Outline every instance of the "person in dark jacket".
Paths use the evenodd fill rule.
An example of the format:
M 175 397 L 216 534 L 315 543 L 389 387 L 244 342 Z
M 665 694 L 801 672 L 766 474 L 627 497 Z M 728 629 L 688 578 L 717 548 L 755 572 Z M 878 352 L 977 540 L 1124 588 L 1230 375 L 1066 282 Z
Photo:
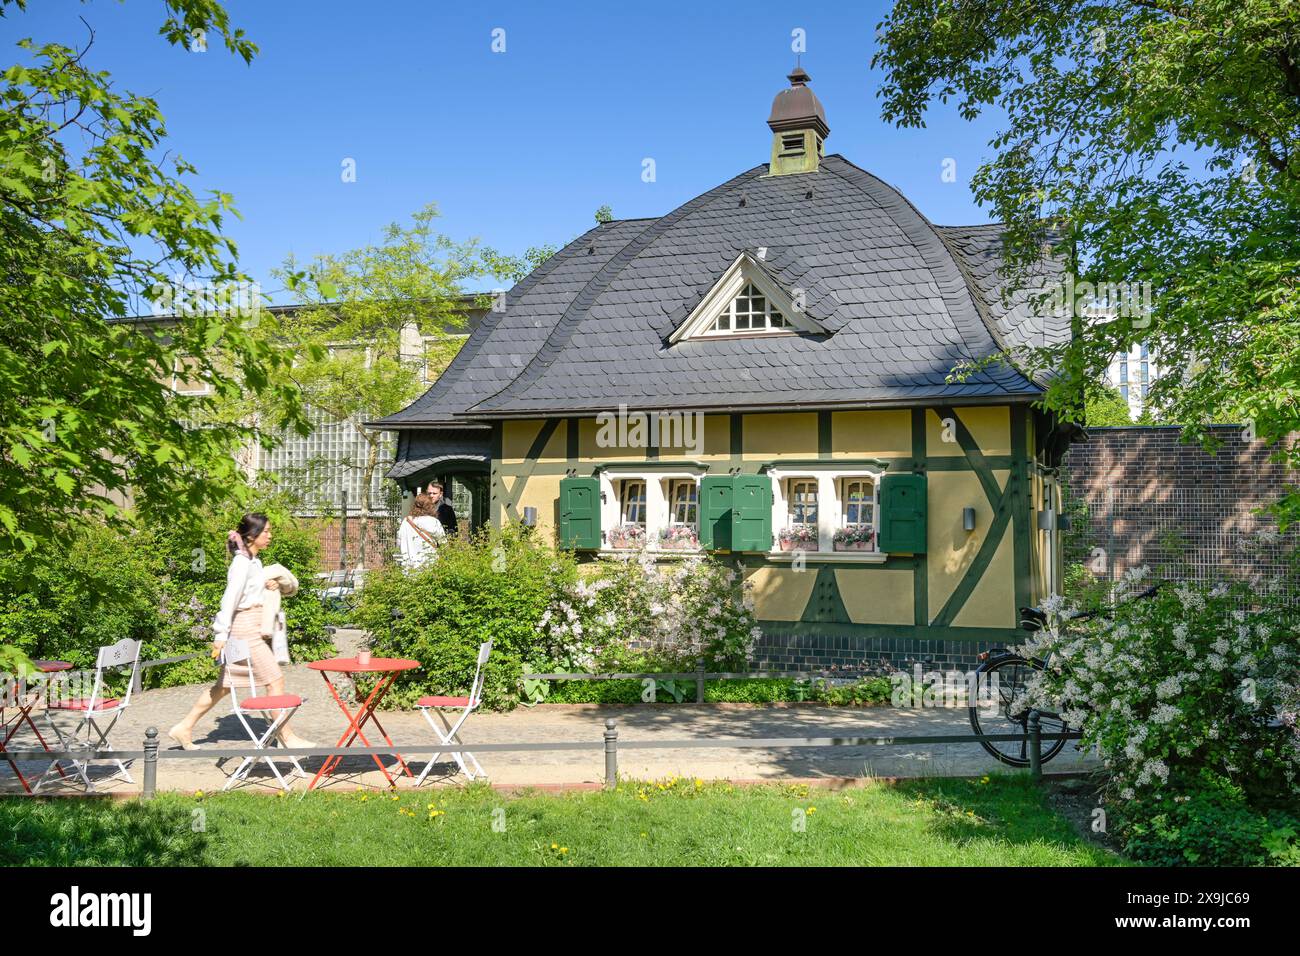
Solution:
M 453 507 L 443 496 L 443 487 L 441 483 L 434 482 L 426 487 L 425 493 L 431 497 L 436 508 L 436 517 L 447 534 L 453 536 L 457 534 L 457 519 Z

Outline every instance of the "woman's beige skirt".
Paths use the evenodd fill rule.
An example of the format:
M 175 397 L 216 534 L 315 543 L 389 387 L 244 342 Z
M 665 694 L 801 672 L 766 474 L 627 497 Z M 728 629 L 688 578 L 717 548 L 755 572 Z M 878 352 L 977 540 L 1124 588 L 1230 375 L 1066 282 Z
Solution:
M 235 612 L 228 637 L 245 641 L 248 645 L 254 683 L 260 688 L 280 679 L 283 675 L 271 649 L 270 638 L 261 635 L 262 607 L 259 605 Z M 223 665 L 220 680 L 224 686 L 238 685 L 240 689 L 246 689 L 249 681 L 248 661 Z

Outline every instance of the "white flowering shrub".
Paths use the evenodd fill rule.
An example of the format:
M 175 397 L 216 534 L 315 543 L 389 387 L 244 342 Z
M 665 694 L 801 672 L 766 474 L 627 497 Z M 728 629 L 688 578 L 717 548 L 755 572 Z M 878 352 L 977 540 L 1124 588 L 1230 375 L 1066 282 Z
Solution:
M 1026 704 L 1060 713 L 1070 726 L 1082 729 L 1085 745 L 1097 750 L 1106 767 L 1111 796 L 1154 803 L 1185 798 L 1210 773 L 1241 789 L 1248 798 L 1265 802 L 1294 796 L 1300 765 L 1300 740 L 1295 731 L 1300 616 L 1266 589 L 1220 586 L 1212 590 L 1168 583 L 1152 598 L 1129 600 L 1142 584 L 1142 572 L 1126 575 L 1113 615 L 1072 625 L 1060 600 L 1048 602 L 1049 625 L 1019 649 L 1026 655 L 1046 660 L 1047 667 L 1027 684 Z
M 691 667 L 702 657 L 709 667 L 742 667 L 750 656 L 755 639 L 762 634 L 755 620 L 748 582 L 742 582 L 735 571 L 706 556 L 692 556 L 679 561 L 658 562 L 645 551 L 599 564 L 595 574 L 572 583 L 564 582 L 538 622 L 537 664 L 559 669 L 590 670 L 603 661 L 626 660 L 628 652 L 639 653 L 643 660 L 673 667 Z

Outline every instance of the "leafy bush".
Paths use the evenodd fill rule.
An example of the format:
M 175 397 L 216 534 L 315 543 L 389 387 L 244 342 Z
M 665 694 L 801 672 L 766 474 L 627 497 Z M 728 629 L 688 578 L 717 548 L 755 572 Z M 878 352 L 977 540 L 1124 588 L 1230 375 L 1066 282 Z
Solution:
M 449 538 L 440 548 L 438 560 L 410 572 L 394 566 L 369 573 L 353 620 L 369 632 L 374 653 L 419 660 L 422 669 L 403 675 L 385 700 L 385 706 L 411 706 L 422 694 L 464 694 L 471 686 L 479 644 L 490 639 L 495 643 L 486 671 L 483 699 L 487 707 L 512 707 L 518 700 L 518 684 L 525 659 L 535 651 L 538 623 L 556 595 L 578 579 L 573 555 L 553 551 L 532 534 L 510 527 L 502 531 L 485 531 L 468 543 Z
M 1292 733 L 1279 732 L 1275 724 L 1289 689 L 1295 686 L 1300 667 L 1294 641 L 1298 620 L 1297 609 L 1241 587 L 1220 586 L 1210 591 L 1183 585 L 1165 587 L 1151 599 L 1119 601 L 1111 618 L 1099 618 L 1080 628 L 1066 627 L 1062 607 L 1049 601 L 1050 626 L 1034 635 L 1022 650 L 1029 655 L 1048 659 L 1048 667 L 1029 683 L 1028 702 L 1045 709 L 1058 710 L 1070 725 L 1083 728 L 1085 744 L 1098 747 L 1118 794 L 1126 800 L 1198 779 L 1203 768 L 1223 775 L 1253 795 L 1267 796 L 1290 791 L 1300 770 L 1300 740 Z M 1141 582 L 1141 574 L 1128 574 L 1120 587 L 1130 594 Z
M 97 648 L 128 638 L 151 641 L 158 630 L 157 595 L 157 564 L 148 547 L 148 536 L 140 533 L 122 534 L 90 521 L 83 526 L 65 550 L 40 554 L 34 559 L 0 561 L 0 644 L 13 644 L 33 658 L 66 660 L 78 668 L 94 668 Z
M 541 670 L 559 666 L 564 670 L 611 669 L 617 655 L 632 652 L 640 658 L 643 666 L 621 670 L 664 671 L 693 670 L 701 658 L 709 670 L 742 669 L 749 657 L 755 640 L 761 633 L 755 620 L 748 582 L 739 583 L 736 572 L 708 556 L 692 556 L 677 562 L 658 563 L 650 552 L 643 552 L 598 565 L 593 575 L 564 586 L 539 621 L 539 641 L 529 663 Z
M 1208 591 L 1191 585 L 1166 586 L 1149 600 L 1123 600 L 1141 584 L 1142 572 L 1126 574 L 1113 615 L 1072 627 L 1059 599 L 1046 603 L 1050 623 L 1021 649 L 1026 655 L 1047 659 L 1047 668 L 1029 681 L 1024 704 L 1061 713 L 1066 722 L 1083 730 L 1083 745 L 1096 748 L 1107 769 L 1109 795 L 1122 802 L 1136 853 L 1214 860 L 1250 857 L 1238 844 L 1262 838 L 1263 811 L 1293 798 L 1300 765 L 1300 737 L 1285 722 L 1287 702 L 1293 700 L 1300 668 L 1295 642 L 1300 611 L 1261 589 L 1222 585 Z M 1222 799 L 1228 793 L 1241 795 L 1229 804 Z
M 520 676 L 526 672 L 633 672 L 693 670 L 699 658 L 714 667 L 743 667 L 757 630 L 750 603 L 733 572 L 711 559 L 693 558 L 660 566 L 646 555 L 579 567 L 572 553 L 553 551 L 535 535 L 511 527 L 483 532 L 469 543 L 450 541 L 441 548 L 438 560 L 418 569 L 387 568 L 370 574 L 353 621 L 370 632 L 374 652 L 419 660 L 423 668 L 400 679 L 386 699 L 386 706 L 408 706 L 425 693 L 466 693 L 473 678 L 476 648 L 489 637 L 496 643 L 485 677 L 484 702 L 488 707 L 509 707 L 519 702 Z M 635 680 L 626 686 L 571 684 L 551 699 L 570 701 L 640 701 L 641 684 Z M 545 682 L 529 682 L 523 692 L 533 703 L 546 698 L 555 689 Z M 666 700 L 676 696 L 676 689 L 665 686 Z
M 1193 790 L 1164 800 L 1145 799 L 1121 805 L 1119 834 L 1130 857 L 1154 866 L 1258 866 L 1272 862 L 1291 866 L 1300 861 L 1294 841 L 1300 822 L 1280 810 L 1267 813 L 1251 808 L 1242 790 L 1222 776 L 1205 771 L 1199 777 Z
M 85 523 L 66 550 L 38 554 L 22 563 L 0 559 L 0 644 L 14 644 L 32 657 L 70 661 L 77 669 L 93 669 L 98 648 L 128 638 L 144 641 L 141 659 L 156 659 L 206 651 L 225 582 L 227 559 L 225 533 L 238 516 L 205 516 L 201 534 L 151 527 L 124 532 L 95 523 Z M 292 654 L 299 660 L 329 656 L 333 650 L 332 638 L 324 628 L 324 611 L 312 588 L 318 567 L 318 544 L 309 530 L 298 528 L 287 515 L 272 515 L 273 544 L 263 555 L 264 563 L 281 562 L 299 578 L 303 590 L 284 602 Z M 145 686 L 168 686 L 215 678 L 215 666 L 205 654 L 200 659 L 143 671 Z

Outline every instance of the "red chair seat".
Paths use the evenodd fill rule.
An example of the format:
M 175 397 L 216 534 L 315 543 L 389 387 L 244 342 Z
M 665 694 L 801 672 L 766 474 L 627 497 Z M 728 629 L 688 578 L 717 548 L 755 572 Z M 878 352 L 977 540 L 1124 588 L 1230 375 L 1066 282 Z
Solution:
M 48 704 L 48 709 L 60 709 L 86 711 L 91 709 L 91 701 L 88 697 L 75 699 L 61 700 Z M 117 708 L 121 701 L 117 699 L 109 699 L 96 702 L 93 709 L 99 711 Z
M 279 695 L 249 698 L 239 701 L 239 708 L 245 710 L 277 710 L 288 709 L 301 706 L 302 698 L 296 695 L 286 694 Z
M 456 696 L 435 696 L 421 697 L 417 702 L 417 707 L 463 707 L 469 705 L 469 698 Z

